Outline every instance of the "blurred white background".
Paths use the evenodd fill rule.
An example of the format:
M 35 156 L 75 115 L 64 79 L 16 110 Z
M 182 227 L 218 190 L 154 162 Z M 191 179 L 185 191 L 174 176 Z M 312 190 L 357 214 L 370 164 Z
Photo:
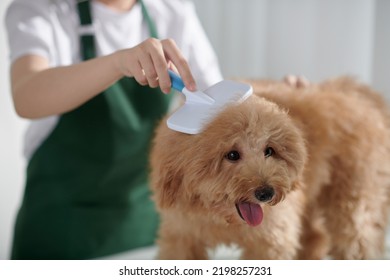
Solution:
M 16 212 L 22 196 L 24 177 L 24 161 L 22 155 L 22 139 L 24 130 L 26 126 L 26 121 L 19 119 L 14 112 L 11 97 L 9 81 L 9 69 L 8 52 L 4 22 L 4 14 L 7 6 L 12 0 L 2 0 L 0 3 L 0 93 L 0 259 L 5 259 L 9 258 L 10 245 L 12 238 L 13 223 L 15 218 Z
M 369 84 L 390 98 L 390 31 L 390 1 L 385 0 L 248 0 L 193 0 L 204 27 L 217 53 L 223 73 L 226 78 L 237 77 L 248 77 L 280 79 L 287 74 L 302 74 L 314 82 L 339 75 L 352 75 Z M 4 28 L 4 13 L 11 0 L 1 0 L 0 5 L 0 181 L 0 259 L 8 259 L 14 219 L 22 197 L 25 165 L 22 155 L 22 138 L 27 122 L 20 119 L 14 113 L 10 97 L 8 52 Z

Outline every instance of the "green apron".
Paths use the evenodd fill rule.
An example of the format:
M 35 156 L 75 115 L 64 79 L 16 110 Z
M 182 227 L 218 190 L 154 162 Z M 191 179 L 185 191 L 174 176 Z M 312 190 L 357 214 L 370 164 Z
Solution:
M 27 168 L 26 186 L 23 201 L 16 220 L 14 239 L 11 258 L 16 259 L 82 259 L 95 258 L 153 244 L 158 226 L 158 217 L 150 197 L 148 185 L 148 159 L 149 147 L 156 123 L 167 112 L 171 95 L 165 95 L 159 90 L 141 86 L 132 78 L 123 78 L 99 95 L 78 108 L 61 116 L 57 125 L 53 131 L 32 156 Z M 94 35 L 84 35 L 80 38 L 83 60 L 96 57 Z M 90 1 L 80 1 L 78 5 L 81 25 L 88 25 L 92 23 L 92 16 L 90 10 Z M 151 36 L 156 37 L 156 29 L 148 14 L 143 2 L 139 1 L 142 6 L 144 18 L 149 26 Z

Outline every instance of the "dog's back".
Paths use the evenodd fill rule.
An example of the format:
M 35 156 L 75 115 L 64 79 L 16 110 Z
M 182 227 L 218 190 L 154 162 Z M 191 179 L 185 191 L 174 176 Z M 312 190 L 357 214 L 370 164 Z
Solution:
M 305 135 L 308 152 L 308 159 L 304 177 L 308 199 L 304 226 L 305 230 L 302 239 L 305 248 L 301 253 L 301 258 L 321 258 L 328 254 L 335 258 L 355 259 L 360 258 L 377 258 L 383 252 L 390 193 L 390 115 L 387 105 L 381 96 L 367 86 L 358 83 L 352 79 L 345 77 L 302 88 L 294 88 L 282 83 L 253 83 L 256 95 L 272 101 L 286 109 Z

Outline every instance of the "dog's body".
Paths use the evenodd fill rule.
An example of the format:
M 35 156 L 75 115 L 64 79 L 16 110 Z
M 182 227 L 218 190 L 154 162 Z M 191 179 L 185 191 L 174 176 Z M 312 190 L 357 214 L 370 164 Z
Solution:
M 236 244 L 243 249 L 242 259 L 320 259 L 328 257 L 339 259 L 367 259 L 383 257 L 390 191 L 390 116 L 382 99 L 368 88 L 349 79 L 344 78 L 298 89 L 282 83 L 252 81 L 255 94 L 243 103 L 231 105 L 219 114 L 199 135 L 188 135 L 169 130 L 163 121 L 157 132 L 151 158 L 151 174 L 154 197 L 162 218 L 159 236 L 159 259 L 207 259 L 207 248 L 213 248 L 220 244 Z

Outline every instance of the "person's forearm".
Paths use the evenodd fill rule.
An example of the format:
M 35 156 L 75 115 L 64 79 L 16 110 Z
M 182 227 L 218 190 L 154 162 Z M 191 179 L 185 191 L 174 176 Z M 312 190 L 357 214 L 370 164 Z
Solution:
M 50 68 L 32 73 L 17 83 L 13 83 L 13 95 L 16 112 L 22 117 L 34 119 L 59 114 L 70 111 L 78 107 L 103 91 L 123 76 L 116 67 L 114 63 L 113 55 L 111 55 L 94 59 L 69 66 Z
M 12 91 L 15 109 L 19 116 L 32 119 L 55 115 L 70 111 L 78 107 L 104 90 L 123 76 L 134 77 L 137 82 L 142 85 L 147 85 L 153 88 L 160 87 L 165 94 L 170 92 L 171 82 L 168 73 L 169 65 L 177 69 L 187 89 L 195 91 L 196 85 L 188 64 L 175 43 L 172 39 L 159 40 L 154 38 L 149 38 L 132 48 L 120 50 L 110 55 L 94 59 L 70 66 L 50 68 L 46 58 L 35 55 L 28 55 L 17 60 L 13 64 L 11 73 L 12 81 Z

